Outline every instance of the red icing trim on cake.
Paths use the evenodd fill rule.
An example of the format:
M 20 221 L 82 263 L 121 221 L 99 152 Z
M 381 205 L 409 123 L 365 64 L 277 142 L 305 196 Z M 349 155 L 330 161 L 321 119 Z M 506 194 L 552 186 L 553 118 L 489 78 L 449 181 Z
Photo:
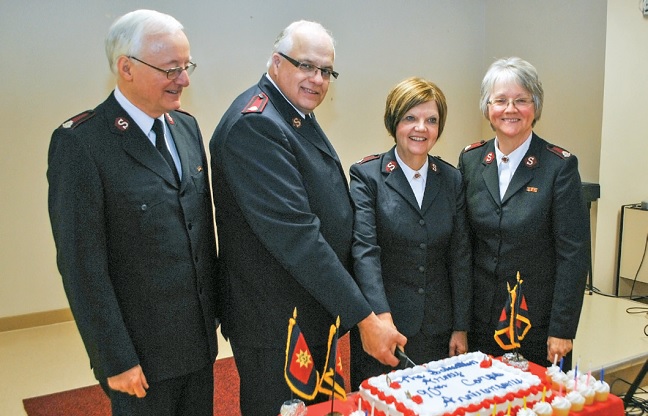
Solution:
M 443 416 L 466 416 L 466 414 L 473 414 L 478 412 L 493 411 L 493 404 L 498 407 L 497 416 L 507 416 L 507 409 L 514 401 L 527 398 L 527 406 L 532 406 L 539 401 L 531 399 L 531 396 L 536 396 L 545 389 L 550 392 L 550 382 L 539 377 L 536 382 L 539 383 L 524 389 L 507 393 L 503 396 L 495 396 L 489 399 L 484 399 L 478 403 L 467 404 L 457 408 L 453 411 L 443 413 Z M 420 406 L 425 401 L 422 396 L 418 395 L 411 396 L 408 401 L 401 402 L 393 395 L 380 390 L 370 384 L 366 379 L 361 385 L 384 404 L 389 406 L 404 416 L 416 416 L 415 410 L 407 407 L 407 403 L 413 402 Z M 478 363 L 481 368 L 490 368 L 493 364 L 493 360 L 491 356 Z M 389 387 L 395 390 L 402 389 L 403 385 L 399 382 L 395 381 L 389 383 Z M 375 416 L 388 416 L 389 414 L 374 408 L 374 412 Z M 522 407 L 518 405 L 511 407 L 512 414 L 516 414 Z M 368 401 L 366 406 L 362 402 L 362 407 L 371 412 L 371 406 Z M 551 402 L 555 395 L 547 395 L 544 401 Z M 483 366 L 484 361 L 491 365 Z
M 486 358 L 480 362 L 480 367 L 483 368 L 490 368 L 492 365 L 492 359 L 489 357 Z

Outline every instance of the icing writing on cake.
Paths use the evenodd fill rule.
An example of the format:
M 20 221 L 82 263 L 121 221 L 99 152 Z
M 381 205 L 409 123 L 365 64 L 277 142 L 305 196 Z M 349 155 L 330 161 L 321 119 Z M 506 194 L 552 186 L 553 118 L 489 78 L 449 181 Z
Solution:
M 444 415 L 460 411 L 469 414 L 480 411 L 485 412 L 495 404 L 500 408 L 504 408 L 509 402 L 513 406 L 520 406 L 525 399 L 529 404 L 540 399 L 543 388 L 543 384 L 537 376 L 512 367 L 497 361 L 488 366 L 481 365 L 485 354 L 475 352 L 407 369 L 394 371 L 389 374 L 370 378 L 362 383 L 360 393 L 368 409 L 372 406 L 385 415 L 407 415 L 412 414 L 430 416 Z M 415 395 L 418 400 L 411 400 Z

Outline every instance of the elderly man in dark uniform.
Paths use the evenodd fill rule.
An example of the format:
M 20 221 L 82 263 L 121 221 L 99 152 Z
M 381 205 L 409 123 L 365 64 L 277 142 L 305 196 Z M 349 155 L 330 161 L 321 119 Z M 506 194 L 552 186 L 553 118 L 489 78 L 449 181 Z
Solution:
M 366 351 L 384 363 L 396 365 L 399 360 L 392 354 L 397 345 L 405 344 L 406 338 L 375 315 L 350 274 L 353 210 L 345 177 L 336 152 L 311 113 L 325 98 L 330 82 L 339 75 L 333 70 L 334 50 L 332 37 L 321 25 L 313 22 L 299 21 L 290 25 L 280 34 L 268 63 L 268 70 L 258 82 L 235 100 L 218 125 L 210 142 L 215 207 L 220 253 L 227 286 L 227 299 L 222 331 L 230 340 L 241 381 L 241 409 L 244 416 L 276 415 L 283 401 L 292 396 L 283 378 L 287 325 L 295 307 L 298 311 L 297 321 L 309 345 L 316 368 L 324 366 L 329 328 L 339 314 L 343 330 L 359 325 Z
M 106 50 L 111 67 L 117 78 L 117 87 L 102 104 L 65 122 L 53 133 L 49 153 L 49 209 L 59 268 L 69 302 L 96 377 L 110 397 L 113 415 L 213 415 L 213 363 L 217 352 L 215 306 L 216 249 L 206 156 L 200 132 L 195 118 L 179 110 L 182 90 L 189 85 L 189 75 L 196 66 L 191 61 L 189 43 L 180 23 L 171 16 L 148 10 L 139 10 L 124 15 L 113 24 L 106 41 Z

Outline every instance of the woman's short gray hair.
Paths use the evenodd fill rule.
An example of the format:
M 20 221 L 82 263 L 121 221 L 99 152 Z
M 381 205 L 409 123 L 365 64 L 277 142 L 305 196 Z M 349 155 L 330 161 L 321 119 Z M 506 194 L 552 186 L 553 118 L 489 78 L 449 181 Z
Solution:
M 535 67 L 528 62 L 518 57 L 510 57 L 497 60 L 491 65 L 485 75 L 481 85 L 480 108 L 486 119 L 489 119 L 488 112 L 488 105 L 496 83 L 499 81 L 516 83 L 524 88 L 531 94 L 534 105 L 535 113 L 532 127 L 540 119 L 543 106 L 544 92 Z

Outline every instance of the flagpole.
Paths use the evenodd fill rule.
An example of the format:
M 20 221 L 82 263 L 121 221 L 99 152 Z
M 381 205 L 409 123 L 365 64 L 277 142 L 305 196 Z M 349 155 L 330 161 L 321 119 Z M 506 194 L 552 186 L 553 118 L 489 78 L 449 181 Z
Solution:
M 519 310 L 519 305 L 520 299 L 518 290 L 519 288 L 519 270 L 516 277 L 517 281 L 514 289 L 515 293 L 515 305 L 513 305 L 513 312 L 512 314 L 514 318 L 514 322 L 513 326 L 515 345 L 515 352 L 516 360 L 519 360 L 519 347 L 517 346 L 519 343 L 519 334 L 517 330 L 517 318 Z
M 519 311 L 521 300 L 521 285 L 520 274 L 518 270 L 516 277 L 517 282 L 516 285 L 516 294 L 515 317 L 515 321 L 516 325 L 514 327 L 515 334 L 516 340 L 516 344 L 520 345 L 519 335 L 517 325 Z M 519 347 L 516 347 L 516 357 L 519 361 L 520 357 L 519 352 Z
M 339 325 L 340 319 L 338 315 L 336 322 L 336 332 L 335 336 L 336 342 L 336 357 L 333 357 L 334 361 L 334 370 L 337 366 L 337 359 L 338 347 L 337 343 L 339 340 Z M 336 387 L 336 380 L 335 373 L 334 371 L 332 390 L 331 398 L 332 396 L 331 405 L 331 413 L 333 416 L 334 412 L 334 404 Z
M 331 408 L 330 412 L 327 416 L 344 416 L 340 413 L 334 411 L 334 407 L 335 395 L 336 387 L 335 389 L 336 384 L 335 369 L 337 365 L 337 341 L 339 340 L 339 330 L 340 320 L 339 315 L 336 320 L 336 330 L 335 334 L 336 346 L 336 356 L 333 357 L 334 363 L 334 367 L 333 365 L 334 372 L 332 376 L 332 381 L 331 396 Z

